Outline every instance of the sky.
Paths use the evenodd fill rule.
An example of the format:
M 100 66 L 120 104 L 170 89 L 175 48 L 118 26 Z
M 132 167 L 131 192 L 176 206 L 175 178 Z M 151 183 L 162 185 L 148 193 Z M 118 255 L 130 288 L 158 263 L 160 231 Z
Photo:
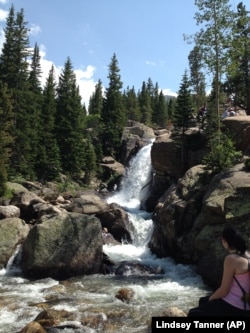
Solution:
M 42 74 L 41 80 L 43 85 L 53 64 L 58 75 L 60 75 L 68 56 L 72 63 L 80 90 L 83 104 L 88 105 L 89 99 L 93 93 L 98 80 L 102 82 L 104 89 L 108 87 L 109 66 L 114 53 L 117 59 L 124 91 L 127 87 L 134 87 L 136 92 L 141 89 L 143 82 L 147 82 L 149 78 L 167 95 L 177 95 L 185 70 L 188 70 L 188 56 L 194 45 L 187 44 L 184 40 L 183 35 L 192 35 L 200 30 L 193 17 L 197 11 L 194 0 L 70 0 L 0 0 L 0 50 L 4 41 L 3 29 L 12 3 L 16 12 L 24 9 L 24 17 L 30 32 L 29 39 L 31 48 L 37 43 L 40 51 Z M 234 9 L 239 1 L 230 0 Z M 245 5 L 249 0 L 244 0 Z

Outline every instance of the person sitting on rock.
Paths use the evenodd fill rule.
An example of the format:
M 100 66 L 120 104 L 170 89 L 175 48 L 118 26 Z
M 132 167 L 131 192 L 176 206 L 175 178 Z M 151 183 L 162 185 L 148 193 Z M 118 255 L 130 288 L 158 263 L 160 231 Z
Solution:
M 223 247 L 228 253 L 224 260 L 223 275 L 220 287 L 215 291 L 212 295 L 200 298 L 198 307 L 190 309 L 188 313 L 188 317 L 200 317 L 235 316 L 241 317 L 242 316 L 250 316 L 250 255 L 247 251 L 246 241 L 245 240 L 238 230 L 230 226 L 226 226 L 223 230 L 221 239 Z

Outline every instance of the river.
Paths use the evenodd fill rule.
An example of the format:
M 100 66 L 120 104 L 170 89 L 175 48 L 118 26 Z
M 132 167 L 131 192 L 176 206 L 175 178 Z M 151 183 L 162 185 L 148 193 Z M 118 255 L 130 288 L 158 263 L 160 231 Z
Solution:
M 42 310 L 42 305 L 55 310 L 64 310 L 73 315 L 64 322 L 65 325 L 73 325 L 80 328 L 49 329 L 48 332 L 76 333 L 80 332 L 93 333 L 103 332 L 108 333 L 116 332 L 137 333 L 147 333 L 151 317 L 160 315 L 168 307 L 173 306 L 187 312 L 189 308 L 196 305 L 199 297 L 205 295 L 208 290 L 193 266 L 177 264 L 170 258 L 159 259 L 154 256 L 147 247 L 153 225 L 150 214 L 140 209 L 140 203 L 147 193 L 147 185 L 150 181 L 151 173 L 150 153 L 151 143 L 149 145 L 141 149 L 128 168 L 121 190 L 107 199 L 109 203 L 114 202 L 118 203 L 125 208 L 134 227 L 133 244 L 109 245 L 104 245 L 103 251 L 114 261 L 119 262 L 125 260 L 134 261 L 154 267 L 160 267 L 165 273 L 153 276 L 138 276 L 133 272 L 127 272 L 125 276 L 105 275 L 95 275 L 73 278 L 63 282 L 59 282 L 50 278 L 33 281 L 25 279 L 21 273 L 15 256 L 10 261 L 7 268 L 0 271 L 0 333 L 15 333 L 20 331 L 26 324 L 35 319 Z M 132 301 L 128 304 L 121 301 L 115 297 L 118 290 L 123 287 L 133 289 L 134 295 Z M 94 324 L 86 321 L 82 327 L 83 318 L 91 318 L 95 318 Z M 17 250 L 16 256 L 20 255 L 20 251 Z

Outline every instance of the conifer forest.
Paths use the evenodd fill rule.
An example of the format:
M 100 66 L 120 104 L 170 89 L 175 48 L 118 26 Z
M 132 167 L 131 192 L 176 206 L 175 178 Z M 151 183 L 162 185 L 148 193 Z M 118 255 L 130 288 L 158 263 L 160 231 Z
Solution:
M 209 115 L 202 130 L 208 130 L 208 150 L 213 151 L 212 146 L 222 142 L 221 117 L 225 104 L 229 102 L 236 108 L 243 109 L 250 116 L 250 16 L 243 2 L 239 2 L 236 11 L 232 11 L 228 0 L 195 0 L 197 11 L 195 17 L 198 32 L 192 36 L 184 36 L 183 43 L 190 43 L 194 46 L 188 57 L 189 68 L 184 70 L 177 98 L 167 98 L 157 84 L 157 78 L 146 78 L 137 92 L 131 81 L 131 87 L 123 87 L 118 60 L 115 51 L 111 57 L 107 75 L 109 85 L 104 88 L 100 77 L 87 107 L 82 103 L 72 61 L 69 55 L 65 55 L 65 64 L 58 78 L 52 65 L 45 84 L 40 83 L 42 71 L 38 44 L 30 45 L 28 24 L 25 19 L 25 8 L 18 11 L 11 5 L 4 29 L 5 40 L 0 55 L 0 197 L 5 194 L 7 181 L 15 181 L 25 179 L 42 182 L 57 181 L 62 174 L 86 187 L 90 184 L 92 178 L 107 181 L 100 166 L 103 156 L 111 156 L 116 160 L 121 162 L 121 139 L 123 131 L 130 121 L 140 122 L 155 129 L 163 129 L 171 126 L 175 127 L 177 140 L 181 146 L 181 138 L 187 127 L 191 116 L 196 116 L 201 105 L 206 105 Z M 212 87 L 208 93 L 208 79 L 212 80 Z M 225 138 L 222 145 L 229 144 L 230 138 Z M 210 163 L 216 162 L 209 158 Z

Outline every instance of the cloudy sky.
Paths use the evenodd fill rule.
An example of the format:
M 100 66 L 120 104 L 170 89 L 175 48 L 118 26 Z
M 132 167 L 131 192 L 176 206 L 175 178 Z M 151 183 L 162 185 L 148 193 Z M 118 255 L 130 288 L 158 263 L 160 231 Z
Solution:
M 105 88 L 108 84 L 108 67 L 114 52 L 117 58 L 124 89 L 134 87 L 136 91 L 140 90 L 143 81 L 150 79 L 155 83 L 167 94 L 175 94 L 179 89 L 183 74 L 188 67 L 188 55 L 193 46 L 186 43 L 183 38 L 183 34 L 191 35 L 200 30 L 194 20 L 194 15 L 197 10 L 193 0 L 95 0 L 0 0 L 0 48 L 4 39 L 3 29 L 12 3 L 17 13 L 23 7 L 25 20 L 30 30 L 30 44 L 32 48 L 37 42 L 40 51 L 43 76 L 42 81 L 44 82 L 53 63 L 59 75 L 67 58 L 71 59 L 80 88 L 83 103 L 87 104 L 97 82 L 100 78 Z M 235 9 L 238 1 L 231 0 L 232 5 Z M 248 0 L 242 2 L 247 5 Z

